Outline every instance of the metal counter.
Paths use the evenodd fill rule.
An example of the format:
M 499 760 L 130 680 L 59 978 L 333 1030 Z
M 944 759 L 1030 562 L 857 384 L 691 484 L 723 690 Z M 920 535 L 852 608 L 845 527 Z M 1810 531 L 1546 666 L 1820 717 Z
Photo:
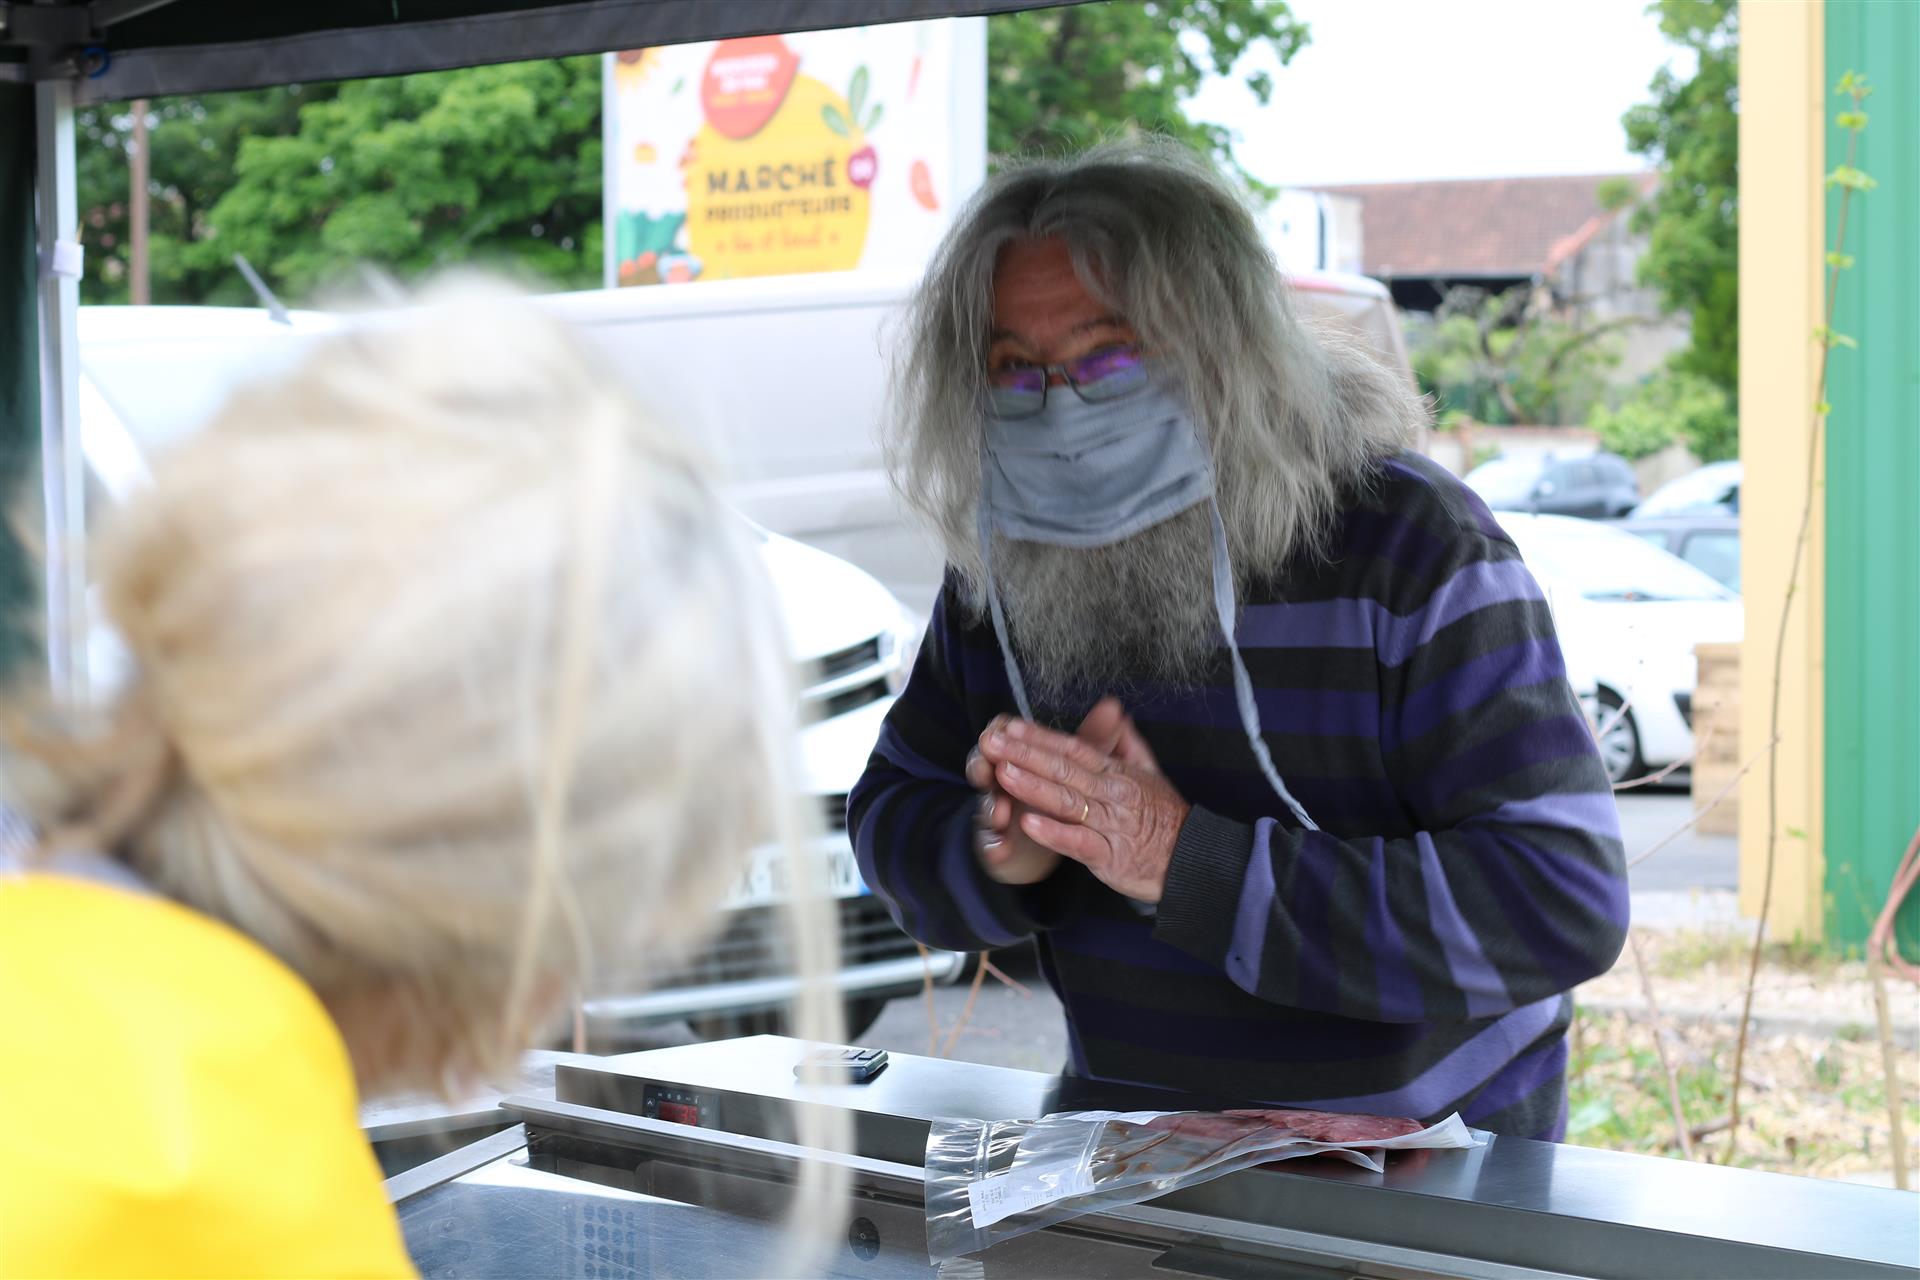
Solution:
M 517 1127 L 397 1177 L 389 1184 L 423 1275 L 782 1275 L 786 1189 L 803 1160 L 830 1160 L 848 1168 L 855 1189 L 841 1221 L 826 1229 L 833 1246 L 823 1273 L 836 1276 L 1457 1276 L 1504 1280 L 1527 1276 L 1660 1277 L 1920 1277 L 1920 1198 L 1910 1193 L 1500 1137 L 1475 1150 L 1394 1155 L 1380 1175 L 1331 1161 L 1303 1160 L 1236 1173 L 1144 1204 L 1073 1220 L 939 1268 L 927 1262 L 919 1167 L 929 1120 L 936 1117 L 1029 1118 L 1055 1109 L 1212 1109 L 1228 1101 L 1101 1087 L 1045 1075 L 899 1054 L 872 1084 L 804 1090 L 792 1077 L 805 1045 L 781 1037 L 758 1037 L 592 1060 L 569 1057 L 554 1064 L 554 1097 L 511 1097 L 501 1105 Z M 854 1119 L 854 1154 L 832 1156 L 791 1145 L 796 1107 L 842 1107 Z M 648 1117 L 663 1101 L 697 1111 L 698 1128 Z
M 369 1099 L 360 1107 L 359 1124 L 379 1159 L 384 1176 L 390 1177 L 514 1125 L 515 1120 L 500 1108 L 504 1098 L 514 1095 L 552 1095 L 556 1066 L 564 1062 L 592 1066 L 606 1059 L 557 1051 L 534 1050 L 523 1055 L 516 1079 L 453 1102 L 430 1094 L 401 1094 Z

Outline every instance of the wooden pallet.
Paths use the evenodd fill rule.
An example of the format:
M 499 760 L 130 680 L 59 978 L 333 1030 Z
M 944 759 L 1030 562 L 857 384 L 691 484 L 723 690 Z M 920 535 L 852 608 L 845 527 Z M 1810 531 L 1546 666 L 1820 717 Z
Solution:
M 1698 672 L 1692 706 L 1692 726 L 1698 753 L 1691 771 L 1693 797 L 1698 808 L 1726 788 L 1739 769 L 1740 727 L 1739 643 L 1704 643 L 1696 646 Z M 1701 818 L 1696 829 L 1711 834 L 1738 834 L 1738 793 L 1737 789 Z

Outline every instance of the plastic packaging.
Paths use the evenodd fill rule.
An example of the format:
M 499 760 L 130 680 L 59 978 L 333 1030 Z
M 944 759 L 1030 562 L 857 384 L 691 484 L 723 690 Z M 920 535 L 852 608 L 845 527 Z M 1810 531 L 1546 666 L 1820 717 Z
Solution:
M 1068 1112 L 1029 1121 L 937 1120 L 930 1130 L 925 1163 L 927 1231 L 930 1256 L 936 1260 L 977 1252 L 1000 1241 L 1079 1216 L 1141 1201 L 1256 1165 L 1311 1155 L 1328 1155 L 1380 1172 L 1382 1150 L 1420 1148 L 1461 1148 L 1481 1145 L 1456 1114 L 1425 1129 L 1410 1120 L 1299 1110 L 1272 1109 L 1218 1112 Z

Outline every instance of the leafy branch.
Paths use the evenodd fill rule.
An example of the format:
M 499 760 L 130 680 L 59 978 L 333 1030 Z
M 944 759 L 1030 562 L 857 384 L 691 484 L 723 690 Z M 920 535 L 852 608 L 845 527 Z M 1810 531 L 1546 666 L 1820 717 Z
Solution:
M 1839 275 L 1852 267 L 1853 259 L 1844 252 L 1851 199 L 1872 189 L 1875 181 L 1857 166 L 1859 140 L 1868 120 L 1861 106 L 1872 91 L 1864 76 L 1850 71 L 1843 76 L 1834 92 L 1851 100 L 1853 110 L 1837 114 L 1836 123 L 1848 133 L 1846 161 L 1826 176 L 1825 187 L 1840 192 L 1833 249 L 1826 256 L 1826 280 L 1822 322 L 1812 333 L 1819 352 L 1805 470 L 1806 483 L 1773 652 L 1767 769 L 1767 828 L 1761 903 L 1750 955 L 1732 1077 L 1729 1137 L 1723 1163 L 1731 1163 L 1737 1151 L 1745 1053 L 1750 1036 L 1752 1009 L 1775 880 L 1778 838 L 1778 752 L 1784 661 L 1788 631 L 1810 527 L 1815 493 L 1815 476 L 1823 428 L 1831 407 L 1826 398 L 1830 355 L 1837 346 L 1857 346 L 1854 340 L 1832 330 Z
M 1283 0 L 1157 0 L 1151 4 L 1121 2 L 1034 9 L 996 16 L 988 25 L 987 117 L 989 154 L 997 163 L 1016 156 L 1078 151 L 1106 137 L 1163 134 L 1211 155 L 1261 200 L 1274 193 L 1247 173 L 1233 157 L 1234 130 L 1189 117 L 1186 106 L 1210 77 L 1224 77 L 1265 105 L 1274 90 L 1273 65 L 1285 65 L 1308 41 L 1308 30 Z
M 1446 286 L 1432 326 L 1413 339 L 1415 368 L 1424 386 L 1442 397 L 1451 407 L 1478 419 L 1533 424 L 1579 421 L 1599 391 L 1601 373 L 1619 358 L 1609 339 L 1646 321 L 1635 315 L 1582 326 L 1574 324 L 1522 285 L 1497 293 L 1472 285 Z M 1577 308 L 1583 298 L 1563 299 L 1566 308 Z

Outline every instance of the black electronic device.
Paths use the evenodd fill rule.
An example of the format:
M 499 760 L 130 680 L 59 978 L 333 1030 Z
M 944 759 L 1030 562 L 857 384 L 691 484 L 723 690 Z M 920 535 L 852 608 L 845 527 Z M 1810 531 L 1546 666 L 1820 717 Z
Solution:
M 810 1052 L 793 1068 L 796 1079 L 804 1080 L 811 1071 L 811 1064 L 824 1064 L 826 1076 L 840 1075 L 849 1083 L 862 1084 L 871 1081 L 888 1066 L 887 1051 L 875 1049 L 847 1048 L 843 1049 L 821 1049 Z

